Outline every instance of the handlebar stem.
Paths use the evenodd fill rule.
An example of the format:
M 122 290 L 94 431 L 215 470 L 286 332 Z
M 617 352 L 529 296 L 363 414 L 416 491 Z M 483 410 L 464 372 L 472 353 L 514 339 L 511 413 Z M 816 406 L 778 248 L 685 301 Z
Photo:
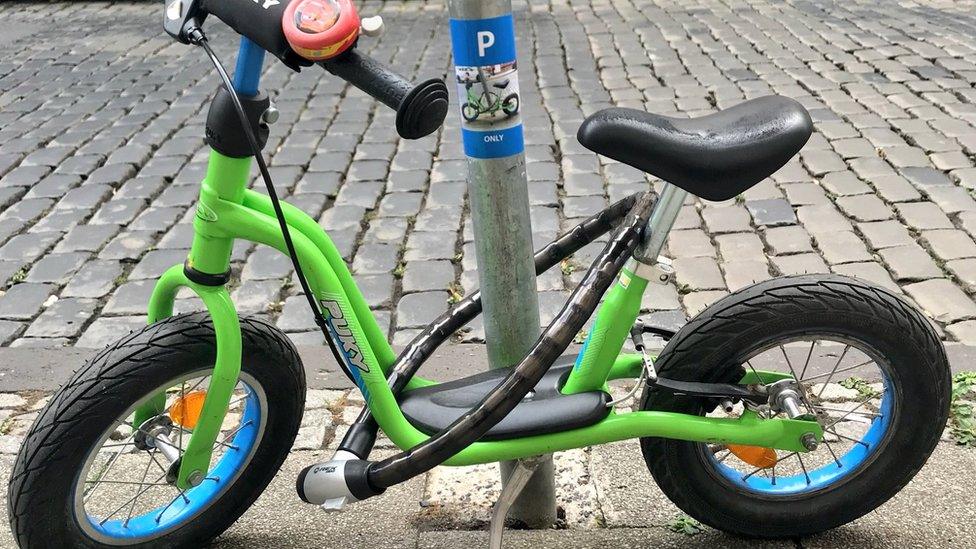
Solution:
M 233 80 L 234 89 L 240 96 L 251 97 L 258 94 L 265 53 L 263 49 L 247 37 L 241 37 Z

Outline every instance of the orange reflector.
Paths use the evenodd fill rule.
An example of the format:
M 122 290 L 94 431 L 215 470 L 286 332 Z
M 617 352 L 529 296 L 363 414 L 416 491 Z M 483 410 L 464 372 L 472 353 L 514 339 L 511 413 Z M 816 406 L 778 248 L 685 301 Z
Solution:
M 207 395 L 206 391 L 194 391 L 177 399 L 169 410 L 169 417 L 176 423 L 187 429 L 193 429 L 196 425 L 200 417 L 204 404 Z
M 732 454 L 744 462 L 758 468 L 769 468 L 775 465 L 778 461 L 776 453 L 774 449 L 762 447 L 730 444 L 728 447 Z

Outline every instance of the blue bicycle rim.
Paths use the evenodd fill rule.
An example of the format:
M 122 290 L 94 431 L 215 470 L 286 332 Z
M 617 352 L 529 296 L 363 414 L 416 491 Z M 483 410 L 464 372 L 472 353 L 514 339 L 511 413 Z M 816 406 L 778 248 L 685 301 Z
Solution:
M 873 419 L 871 424 L 864 436 L 845 453 L 837 456 L 837 459 L 807 473 L 775 477 L 775 484 L 772 478 L 754 474 L 745 479 L 742 472 L 721 462 L 709 451 L 708 458 L 716 471 L 735 486 L 754 492 L 776 496 L 784 496 L 814 492 L 829 487 L 856 472 L 872 458 L 884 440 L 891 422 L 894 408 L 895 391 L 887 375 L 882 372 L 884 390 L 879 415 Z
M 178 497 L 170 504 L 160 506 L 146 513 L 127 519 L 113 519 L 100 524 L 98 519 L 88 515 L 89 524 L 99 535 L 125 543 L 155 537 L 175 529 L 189 521 L 211 506 L 237 479 L 241 471 L 248 463 L 259 440 L 262 419 L 261 404 L 256 392 L 247 382 L 242 382 L 246 394 L 240 427 L 225 452 L 201 484 L 184 492 L 185 499 Z

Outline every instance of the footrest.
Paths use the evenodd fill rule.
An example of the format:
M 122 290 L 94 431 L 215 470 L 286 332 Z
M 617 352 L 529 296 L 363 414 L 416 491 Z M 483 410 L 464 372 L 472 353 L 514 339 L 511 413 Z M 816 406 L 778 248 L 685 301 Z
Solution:
M 559 389 L 575 363 L 576 355 L 568 355 L 559 358 L 531 392 L 524 398 L 512 412 L 482 437 L 483 441 L 504 440 L 559 432 L 592 425 L 600 421 L 610 413 L 607 403 L 611 400 L 610 395 L 602 391 L 596 391 L 567 395 L 560 393 Z M 463 414 L 475 406 L 508 375 L 511 369 L 497 369 L 437 385 L 406 391 L 399 398 L 400 407 L 407 420 L 420 431 L 432 435 L 447 427 Z

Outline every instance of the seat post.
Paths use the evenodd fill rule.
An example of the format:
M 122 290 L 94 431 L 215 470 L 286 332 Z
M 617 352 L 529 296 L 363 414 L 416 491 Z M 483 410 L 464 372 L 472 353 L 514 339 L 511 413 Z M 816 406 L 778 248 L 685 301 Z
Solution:
M 634 253 L 634 258 L 641 263 L 652 265 L 656 264 L 660 253 L 666 241 L 668 234 L 673 226 L 684 202 L 688 192 L 672 184 L 665 182 L 663 188 L 653 209 L 643 236 L 643 240 Z

